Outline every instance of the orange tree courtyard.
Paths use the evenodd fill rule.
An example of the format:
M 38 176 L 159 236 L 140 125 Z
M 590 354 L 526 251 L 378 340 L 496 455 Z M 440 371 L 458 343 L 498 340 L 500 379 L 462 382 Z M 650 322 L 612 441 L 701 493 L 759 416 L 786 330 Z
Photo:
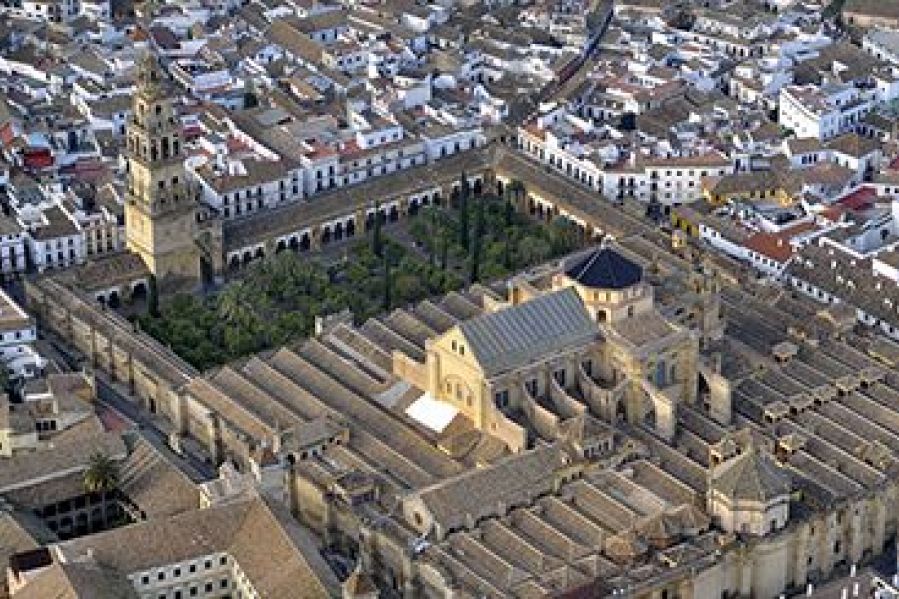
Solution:
M 378 220 L 366 239 L 347 245 L 344 256 L 335 261 L 287 250 L 248 266 L 237 278 L 209 297 L 180 295 L 138 318 L 141 327 L 196 367 L 203 370 L 249 354 L 295 341 L 312 333 L 316 317 L 350 309 L 357 323 L 383 312 L 480 281 L 494 281 L 531 266 L 570 252 L 584 244 L 578 229 L 562 218 L 548 224 L 535 221 L 513 210 L 512 197 L 472 196 L 465 184 L 449 206 L 424 208 L 410 221 L 408 234 L 416 241 L 410 248 L 387 235 Z M 512 185 L 509 196 L 521 191 Z

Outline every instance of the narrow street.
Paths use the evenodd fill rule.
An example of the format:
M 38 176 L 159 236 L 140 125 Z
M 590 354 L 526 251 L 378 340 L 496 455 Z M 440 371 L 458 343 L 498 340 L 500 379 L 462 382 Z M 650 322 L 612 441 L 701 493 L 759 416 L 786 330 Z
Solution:
M 110 382 L 103 373 L 95 371 L 96 392 L 96 413 L 107 426 L 113 425 L 116 430 L 133 430 L 148 441 L 195 482 L 199 482 L 209 480 L 217 476 L 215 468 L 197 455 L 196 451 L 190 451 L 189 442 L 182 455 L 172 450 L 169 445 L 167 432 L 162 426 L 161 419 L 155 418 L 127 398 L 127 391 Z M 84 358 L 78 352 L 61 341 L 54 335 L 42 330 L 42 339 L 38 342 L 48 350 L 53 364 L 59 372 L 76 372 L 82 370 Z
M 169 445 L 167 432 L 159 427 L 159 422 L 124 396 L 122 391 L 98 374 L 96 378 L 98 408 L 112 411 L 132 425 L 139 433 L 143 437 L 195 482 L 207 481 L 217 476 L 216 470 L 212 465 L 197 457 L 190 451 L 184 451 L 183 455 L 173 451 Z

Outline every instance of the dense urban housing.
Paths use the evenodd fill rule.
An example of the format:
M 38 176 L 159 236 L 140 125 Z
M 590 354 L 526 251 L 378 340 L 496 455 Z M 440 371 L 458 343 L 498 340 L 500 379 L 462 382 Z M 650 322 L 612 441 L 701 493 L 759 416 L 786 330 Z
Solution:
M 0 558 L 0 598 L 82 598 L 549 598 L 730 599 L 899 597 L 899 15 L 893 2 L 800 0 L 246 1 L 20 0 L 0 8 Z

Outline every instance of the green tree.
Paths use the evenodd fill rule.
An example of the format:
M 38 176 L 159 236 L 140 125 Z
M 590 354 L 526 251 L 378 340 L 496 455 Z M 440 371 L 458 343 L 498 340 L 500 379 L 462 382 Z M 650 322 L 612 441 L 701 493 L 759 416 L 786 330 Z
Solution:
M 374 219 L 372 231 L 371 245 L 372 253 L 376 256 L 381 257 L 383 250 L 383 243 L 381 227 L 382 227 L 381 218 L 380 202 L 375 203 Z
M 580 229 L 574 222 L 567 218 L 559 216 L 555 218 L 550 225 L 548 232 L 550 242 L 553 254 L 558 255 L 567 253 L 575 249 L 580 245 L 581 233 Z
M 110 457 L 102 453 L 98 452 L 91 455 L 87 469 L 83 472 L 83 483 L 84 487 L 87 492 L 104 492 L 113 490 L 118 483 L 119 477 L 118 466 Z
M 549 243 L 540 237 L 535 235 L 529 235 L 521 239 L 517 245 L 518 255 L 520 263 L 527 265 L 534 265 L 546 261 L 552 254 L 552 249 Z
M 417 301 L 423 298 L 426 294 L 426 290 L 423 281 L 422 273 L 404 273 L 401 268 L 397 270 L 403 274 L 397 274 L 392 282 L 393 292 L 400 304 L 405 304 Z
M 155 275 L 151 274 L 148 279 L 147 300 L 147 313 L 150 318 L 160 318 L 159 305 L 159 300 L 157 280 Z
M 513 179 L 509 186 L 511 190 L 511 199 L 514 209 L 514 205 L 520 205 L 521 201 L 526 193 L 525 187 L 522 181 L 518 179 Z
M 459 190 L 459 238 L 458 242 L 464 252 L 469 249 L 469 208 L 468 203 L 470 187 L 466 173 L 462 171 Z
M 257 351 L 266 345 L 260 343 L 260 338 L 256 335 L 254 331 L 247 328 L 236 326 L 229 326 L 224 328 L 223 337 L 224 346 L 227 352 L 226 356 L 226 360 Z
M 436 210 L 431 208 L 428 212 L 428 236 L 424 243 L 428 254 L 428 263 L 431 268 L 435 267 L 436 253 L 435 238 L 439 226 L 437 221 Z
M 383 259 L 383 289 L 384 293 L 382 310 L 386 311 L 390 310 L 391 304 L 391 269 L 389 252 L 384 252 Z
M 440 249 L 441 253 L 440 258 L 440 270 L 446 272 L 448 265 L 449 241 L 449 237 L 446 231 L 442 231 L 440 235 Z
M 504 225 L 506 229 L 510 229 L 514 224 L 514 215 L 515 207 L 512 201 L 507 195 L 504 204 Z
M 256 325 L 258 318 L 257 309 L 249 287 L 245 282 L 237 282 L 225 288 L 218 297 L 218 314 L 225 323 L 234 327 L 249 329 Z
M 470 253 L 470 260 L 469 283 L 473 283 L 479 280 L 482 245 L 484 230 L 485 208 L 486 199 L 482 198 L 477 202 L 476 217 L 474 231 Z

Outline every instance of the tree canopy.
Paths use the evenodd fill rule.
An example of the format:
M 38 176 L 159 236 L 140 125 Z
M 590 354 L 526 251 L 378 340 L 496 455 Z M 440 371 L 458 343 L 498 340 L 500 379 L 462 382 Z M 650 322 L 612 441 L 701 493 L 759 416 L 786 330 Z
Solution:
M 511 209 L 512 199 L 471 195 L 466 184 L 464 206 L 424 207 L 409 223 L 409 233 L 416 242 L 414 249 L 397 243 L 377 224 L 367 240 L 356 240 L 343 258 L 330 262 L 286 249 L 247 267 L 216 294 L 206 297 L 181 295 L 139 317 L 142 329 L 171 347 L 174 352 L 201 370 L 308 336 L 314 329 L 315 317 L 350 309 L 358 323 L 387 310 L 461 288 L 466 281 L 493 281 L 557 256 L 571 252 L 583 242 L 578 228 L 562 218 L 550 224 L 535 221 Z M 512 189 L 508 195 L 516 198 L 522 190 Z M 459 230 L 470 228 L 464 236 Z
M 107 455 L 97 452 L 90 457 L 89 464 L 83 475 L 83 482 L 85 490 L 89 492 L 100 492 L 111 491 L 118 485 L 119 477 L 119 472 L 117 464 Z

